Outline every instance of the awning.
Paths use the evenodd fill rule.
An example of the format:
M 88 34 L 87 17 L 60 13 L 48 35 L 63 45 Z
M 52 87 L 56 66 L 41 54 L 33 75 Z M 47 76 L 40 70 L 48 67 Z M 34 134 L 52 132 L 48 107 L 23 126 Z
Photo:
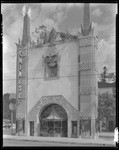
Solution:
M 54 120 L 62 120 L 64 119 L 60 116 L 59 115 L 55 110 L 52 110 L 52 111 L 48 117 L 43 119 Z

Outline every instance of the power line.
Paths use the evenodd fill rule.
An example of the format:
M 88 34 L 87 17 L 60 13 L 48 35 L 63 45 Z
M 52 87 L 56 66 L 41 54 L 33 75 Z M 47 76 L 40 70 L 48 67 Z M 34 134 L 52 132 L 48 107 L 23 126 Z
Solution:
M 114 36 L 116 35 L 109 35 L 105 36 L 97 36 L 97 38 L 104 38 L 104 39 L 108 37 Z
M 50 81 L 50 78 L 46 77 L 38 77 L 40 78 L 36 77 L 38 78 L 34 77 L 30 77 L 32 78 L 28 78 L 28 80 L 31 79 L 49 79 Z M 67 76 L 59 76 L 56 78 L 67 77 L 78 77 L 78 75 L 71 75 Z M 91 74 L 89 75 L 79 75 L 82 76 L 89 76 L 98 75 L 102 75 L 100 74 Z M 3 79 L 3 81 L 8 80 L 16 80 L 16 78 L 11 79 L 13 78 L 9 79 Z M 26 77 L 22 77 L 22 79 L 24 78 Z M 115 73 L 115 72 L 114 71 L 114 73 Z M 55 78 L 55 77 L 54 76 L 54 78 Z M 52 79 L 52 78 L 51 77 L 51 79 Z
M 80 65 L 78 64 L 79 65 L 66 66 L 61 66 L 62 68 L 67 67 L 76 67 Z M 100 62 L 102 61 L 98 62 L 93 62 L 96 63 L 101 63 L 112 62 L 116 62 L 114 61 L 106 61 Z M 15 70 L 14 72 L 10 72 L 4 73 L 2 74 L 9 74 L 16 73 Z M 27 70 L 30 71 L 36 71 L 41 69 L 36 69 L 34 70 Z M 92 61 L 91 63 L 93 63 Z M 83 63 L 83 62 L 82 61 L 82 63 Z

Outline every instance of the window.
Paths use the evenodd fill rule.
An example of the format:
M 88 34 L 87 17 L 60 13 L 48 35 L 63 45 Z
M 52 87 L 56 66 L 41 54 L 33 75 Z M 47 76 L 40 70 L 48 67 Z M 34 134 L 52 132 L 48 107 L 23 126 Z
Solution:
M 34 121 L 30 121 L 30 136 L 34 136 Z
M 23 122 L 23 133 L 25 133 L 25 120 L 23 120 L 22 124 Z

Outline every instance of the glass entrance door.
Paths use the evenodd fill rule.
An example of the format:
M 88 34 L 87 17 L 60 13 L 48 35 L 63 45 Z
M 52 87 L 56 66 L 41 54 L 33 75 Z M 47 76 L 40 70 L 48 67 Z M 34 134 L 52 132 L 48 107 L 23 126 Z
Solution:
M 67 135 L 67 114 L 63 107 L 57 104 L 52 104 L 48 106 L 43 110 L 43 112 L 41 114 L 40 121 L 41 125 L 40 126 L 41 130 L 39 131 L 41 132 L 40 135 L 43 136 L 59 137 L 66 137 Z
M 41 121 L 41 136 L 45 136 L 56 137 L 66 137 L 67 135 L 67 121 L 57 121 L 51 120 L 53 121 L 46 120 L 48 121 Z

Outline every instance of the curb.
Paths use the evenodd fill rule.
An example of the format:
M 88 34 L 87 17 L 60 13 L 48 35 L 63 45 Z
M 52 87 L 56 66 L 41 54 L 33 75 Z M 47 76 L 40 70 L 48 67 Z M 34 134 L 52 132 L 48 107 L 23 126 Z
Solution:
M 39 138 L 41 139 L 37 139 L 33 138 L 35 139 L 31 138 L 33 139 L 24 138 L 23 136 L 22 140 L 20 136 L 20 138 L 18 137 L 3 137 L 3 140 L 12 140 L 19 141 L 17 140 L 24 141 L 30 141 L 39 142 L 37 141 L 41 142 L 54 143 L 72 144 L 77 144 L 88 145 L 86 144 L 90 145 L 88 144 L 92 145 L 109 146 L 114 147 L 115 145 L 116 144 L 109 141 L 108 142 L 106 141 L 107 142 L 100 140 L 102 141 L 98 142 L 94 141 L 95 142 L 89 141 L 84 141 L 86 140 L 82 141 L 81 142 L 82 138 L 81 140 L 79 138 L 79 141 L 70 141 L 71 140 L 73 139 L 69 139 L 69 141 L 67 139 L 67 141 L 63 141 L 63 138 L 62 140 L 60 139 L 55 140 L 51 139 L 53 140 L 49 139 L 43 139 Z

